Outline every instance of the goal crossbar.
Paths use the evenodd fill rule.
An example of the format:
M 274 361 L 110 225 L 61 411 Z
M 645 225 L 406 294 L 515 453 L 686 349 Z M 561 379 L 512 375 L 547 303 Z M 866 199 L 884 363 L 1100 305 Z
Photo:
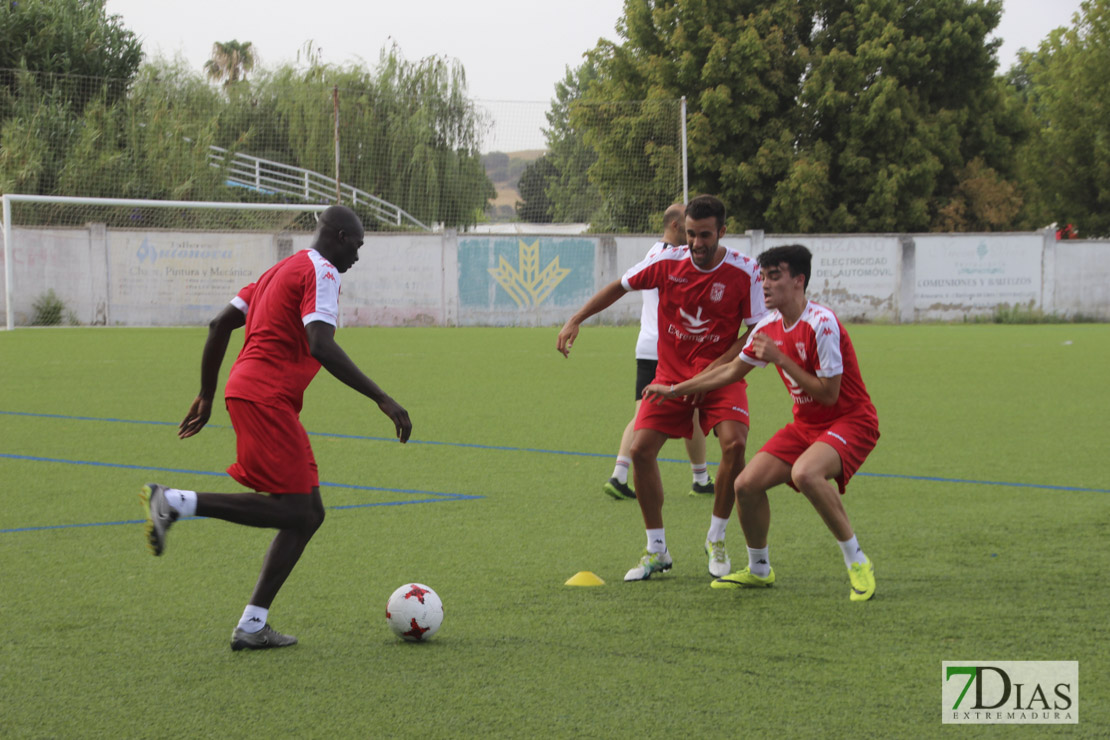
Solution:
M 5 193 L 0 196 L 0 207 L 2 214 L 2 222 L 4 265 L 4 282 L 6 330 L 14 329 L 14 315 L 12 302 L 13 276 L 14 269 L 12 248 L 13 240 L 12 205 L 16 203 L 35 203 L 156 208 L 169 208 L 219 210 L 242 210 L 288 212 L 321 212 L 327 208 L 328 204 L 248 204 L 229 202 L 158 200 L 72 196 L 59 196 Z

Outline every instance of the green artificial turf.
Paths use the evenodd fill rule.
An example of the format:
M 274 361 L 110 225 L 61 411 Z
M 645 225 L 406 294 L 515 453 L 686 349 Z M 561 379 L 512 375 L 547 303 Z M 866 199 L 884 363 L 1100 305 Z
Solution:
M 702 549 L 711 501 L 687 496 L 690 471 L 679 442 L 662 450 L 667 536 L 675 567 L 645 583 L 622 583 L 644 547 L 643 525 L 635 501 L 612 502 L 601 491 L 632 408 L 634 328 L 584 327 L 569 360 L 555 352 L 556 329 L 343 329 L 337 339 L 366 372 L 410 410 L 413 440 L 402 447 L 377 407 L 322 372 L 308 392 L 302 417 L 318 459 L 328 517 L 270 611 L 274 628 L 297 635 L 301 644 L 286 650 L 232 653 L 227 646 L 272 533 L 205 519 L 182 520 L 171 529 L 166 555 L 153 559 L 145 548 L 138 491 L 146 480 L 209 491 L 241 491 L 223 472 L 234 456 L 234 437 L 221 404 L 200 436 L 180 442 L 174 430 L 196 392 L 204 331 L 197 329 L 51 329 L 0 333 L 0 736 L 7 737 L 777 737 L 1102 736 L 1110 722 L 1106 572 L 1110 490 L 1105 451 L 1110 402 L 1101 380 L 1110 364 L 1110 327 L 1103 325 L 849 326 L 880 420 L 882 438 L 844 498 L 861 544 L 876 564 L 877 595 L 870 603 L 849 603 L 847 577 L 837 545 L 803 497 L 785 489 L 772 490 L 771 559 L 778 577 L 775 588 L 756 592 L 712 591 Z M 1079 660 L 1080 723 L 1063 727 L 948 727 L 941 724 L 941 660 Z M 444 626 L 429 644 L 402 643 L 389 631 L 383 614 L 389 593 L 408 580 L 429 584 L 445 602 Z M 789 397 L 772 369 L 750 373 L 750 454 L 789 418 Z M 567 587 L 563 581 L 586 569 L 606 581 L 602 587 Z M 727 539 L 734 566 L 747 560 L 735 518 Z

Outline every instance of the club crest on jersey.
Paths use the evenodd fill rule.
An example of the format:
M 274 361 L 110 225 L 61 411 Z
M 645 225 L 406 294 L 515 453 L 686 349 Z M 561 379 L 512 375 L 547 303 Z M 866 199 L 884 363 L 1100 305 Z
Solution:
M 710 300 L 713 302 L 720 302 L 723 298 L 726 287 L 724 283 L 716 282 L 712 284 L 710 294 Z
M 802 362 L 807 362 L 807 356 L 805 344 L 801 342 L 796 342 L 795 344 L 797 353 Z

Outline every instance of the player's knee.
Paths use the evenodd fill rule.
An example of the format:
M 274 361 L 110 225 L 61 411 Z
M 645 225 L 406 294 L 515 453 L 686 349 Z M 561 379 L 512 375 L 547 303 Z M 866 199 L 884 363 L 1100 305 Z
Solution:
M 308 521 L 308 530 L 310 534 L 315 533 L 322 525 L 325 519 L 326 514 L 325 509 L 320 499 L 317 497 L 313 504 Z
M 791 480 L 796 488 L 804 493 L 814 490 L 824 482 L 824 476 L 819 472 L 811 468 L 800 465 L 795 465 L 791 471 Z
M 745 475 L 745 472 L 741 472 L 736 478 L 734 482 L 734 491 L 737 502 L 742 502 L 751 495 L 757 492 L 751 475 Z
M 633 443 L 629 453 L 634 467 L 654 463 L 656 453 L 644 446 Z
M 746 441 L 742 438 L 737 437 L 730 440 L 721 440 L 721 447 L 722 461 L 729 461 L 729 465 L 735 465 L 736 462 L 743 464 L 746 452 Z

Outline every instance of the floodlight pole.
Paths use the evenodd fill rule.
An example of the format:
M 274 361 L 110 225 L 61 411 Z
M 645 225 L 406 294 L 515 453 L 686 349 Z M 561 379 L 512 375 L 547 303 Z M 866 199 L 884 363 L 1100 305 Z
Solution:
M 334 128 L 334 144 L 336 195 L 336 204 L 342 204 L 340 177 L 339 167 L 340 163 L 339 111 L 339 102 L 338 87 L 336 84 L 333 88 Z
M 687 132 L 686 109 L 686 97 L 682 95 L 680 109 L 681 131 L 682 167 L 683 191 L 683 204 L 688 203 L 688 176 L 687 153 Z

